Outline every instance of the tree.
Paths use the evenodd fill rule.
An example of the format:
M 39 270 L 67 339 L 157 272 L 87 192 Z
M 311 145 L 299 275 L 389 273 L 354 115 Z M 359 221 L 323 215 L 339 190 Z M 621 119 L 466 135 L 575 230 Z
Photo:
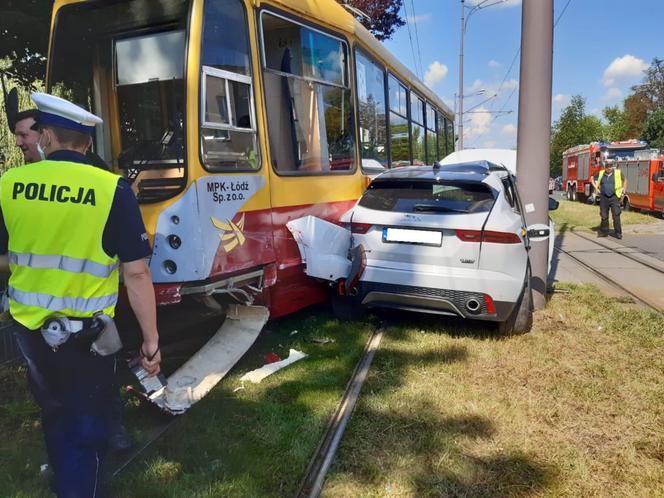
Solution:
M 399 14 L 403 4 L 403 0 L 336 0 L 341 4 L 348 4 L 366 14 L 369 18 L 359 15 L 356 16 L 358 20 L 380 40 L 384 40 L 390 38 L 396 29 L 406 24 L 405 21 Z
M 48 44 L 50 22 L 53 0 L 3 0 L 2 14 L 0 18 L 0 37 L 4 40 L 0 44 L 0 60 L 7 61 L 9 65 L 3 68 L 3 72 L 17 82 L 26 87 L 32 86 L 35 81 L 43 79 L 45 74 L 45 67 Z
M 586 115 L 585 110 L 585 99 L 578 95 L 572 97 L 570 103 L 562 112 L 559 120 L 554 123 L 551 137 L 550 158 L 550 168 L 551 176 L 560 176 L 562 167 L 562 153 L 567 149 L 574 146 L 600 140 L 602 139 L 604 132 L 604 128 L 601 122 L 597 117 Z
M 645 71 L 646 75 L 642 83 L 633 87 L 632 90 L 635 94 L 640 96 L 646 104 L 648 114 L 664 106 L 664 60 L 656 58 L 654 58 L 649 68 Z
M 662 107 L 653 113 L 652 113 L 645 125 L 643 132 L 643 138 L 648 141 L 650 146 L 656 148 L 664 148 L 664 107 Z
M 605 107 L 602 112 L 607 124 L 605 127 L 604 138 L 611 141 L 615 141 L 626 140 L 630 138 L 624 110 L 621 109 L 617 106 Z

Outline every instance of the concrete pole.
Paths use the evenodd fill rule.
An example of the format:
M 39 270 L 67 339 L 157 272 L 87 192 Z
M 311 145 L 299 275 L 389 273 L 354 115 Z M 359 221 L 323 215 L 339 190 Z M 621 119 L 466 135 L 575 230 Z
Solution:
M 463 72 L 464 60 L 464 50 L 465 12 L 465 0 L 460 0 L 461 9 L 460 28 L 460 42 L 459 65 L 459 87 L 458 94 L 459 102 L 458 119 L 457 146 L 456 150 L 463 150 L 464 146 L 463 138 L 464 136 L 463 113 L 463 94 L 464 90 L 463 86 L 464 76 Z
M 536 223 L 548 224 L 548 191 L 552 82 L 553 36 L 553 0 L 523 0 L 522 9 L 522 23 L 517 150 L 517 165 L 519 189 L 524 205 L 526 221 L 529 226 Z M 548 248 L 548 239 L 531 243 L 530 258 L 532 274 L 531 281 L 534 309 L 544 309 L 546 302 Z

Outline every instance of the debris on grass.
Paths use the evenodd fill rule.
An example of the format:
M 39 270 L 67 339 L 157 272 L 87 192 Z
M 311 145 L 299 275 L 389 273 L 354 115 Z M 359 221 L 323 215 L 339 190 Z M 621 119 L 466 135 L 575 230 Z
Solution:
M 298 330 L 294 330 L 288 335 L 292 336 L 296 335 L 300 332 Z
M 273 352 L 271 352 L 266 354 L 264 358 L 264 362 L 265 364 L 269 364 L 278 362 L 282 360 L 278 355 Z
M 260 368 L 246 373 L 240 379 L 241 382 L 248 381 L 255 383 L 260 383 L 265 378 L 272 374 L 297 361 L 306 357 L 305 353 L 298 351 L 294 349 L 290 349 L 288 358 L 274 363 L 267 364 Z
M 335 341 L 334 339 L 327 337 L 315 337 L 310 339 L 310 342 L 319 344 L 323 344 L 334 343 Z

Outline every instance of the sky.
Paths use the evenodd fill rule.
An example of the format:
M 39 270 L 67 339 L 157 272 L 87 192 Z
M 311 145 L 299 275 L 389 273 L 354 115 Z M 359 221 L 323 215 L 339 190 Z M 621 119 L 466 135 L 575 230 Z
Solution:
M 605 106 L 619 105 L 630 92 L 630 87 L 642 80 L 644 72 L 654 57 L 664 58 L 664 40 L 661 34 L 664 16 L 664 0 L 568 0 L 554 0 L 554 20 L 560 18 L 554 32 L 552 120 L 556 121 L 573 94 L 586 97 L 586 111 L 601 118 L 601 111 Z M 464 147 L 515 147 L 518 117 L 519 55 L 521 20 L 521 0 L 506 0 L 499 4 L 475 11 L 468 19 L 464 45 L 464 109 L 474 111 L 464 115 Z M 408 25 L 398 29 L 391 39 L 385 42 L 386 47 L 423 80 L 453 109 L 459 81 L 459 48 L 460 0 L 404 0 L 403 17 L 408 19 Z M 482 0 L 466 0 L 466 6 L 471 7 Z M 483 89 L 484 94 L 469 96 Z

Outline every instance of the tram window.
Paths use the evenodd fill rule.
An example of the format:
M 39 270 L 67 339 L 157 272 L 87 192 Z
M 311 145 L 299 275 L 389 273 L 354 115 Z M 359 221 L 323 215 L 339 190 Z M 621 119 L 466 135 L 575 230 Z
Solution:
M 436 140 L 437 142 L 436 127 L 436 111 L 429 104 L 425 104 L 426 106 L 426 148 L 427 164 L 434 164 L 437 160 L 443 157 L 438 157 Z
M 412 165 L 422 165 L 426 162 L 425 139 L 424 116 L 424 102 L 413 92 L 411 92 L 411 135 L 413 152 Z
M 447 146 L 446 148 L 448 154 L 454 151 L 455 149 L 454 125 L 453 121 L 446 120 L 446 124 L 447 128 L 446 133 Z
M 261 17 L 263 42 L 265 93 L 271 153 L 274 167 L 279 173 L 300 175 L 352 170 L 354 166 L 354 132 L 353 105 L 348 78 L 347 57 L 347 46 L 343 41 L 276 15 L 264 12 Z
M 206 168 L 213 171 L 242 170 L 254 170 L 259 168 L 259 154 L 254 111 L 247 20 L 243 5 L 239 0 L 207 0 L 205 4 L 204 23 L 201 53 L 201 141 L 202 161 Z
M 446 146 L 446 120 L 444 116 L 441 112 L 437 112 L 436 116 L 437 120 L 437 134 L 438 156 L 440 159 L 444 158 L 448 153 Z
M 360 139 L 360 147 L 362 160 L 373 160 L 378 162 L 384 167 L 388 167 L 386 146 L 387 138 L 385 90 L 385 75 L 384 70 L 359 51 L 356 51 L 356 69 Z
M 408 120 L 408 91 L 394 76 L 389 75 L 388 79 L 389 95 L 390 119 L 390 163 L 392 167 L 397 167 L 409 165 L 411 161 Z

